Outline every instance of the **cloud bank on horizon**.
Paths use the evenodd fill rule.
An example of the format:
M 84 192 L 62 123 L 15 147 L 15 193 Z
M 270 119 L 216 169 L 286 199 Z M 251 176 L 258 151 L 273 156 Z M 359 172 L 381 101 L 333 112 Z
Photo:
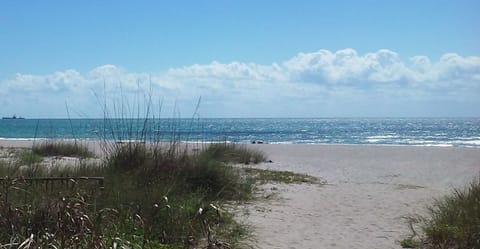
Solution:
M 198 98 L 202 96 L 200 114 L 204 117 L 277 117 L 396 116 L 480 116 L 480 56 L 464 56 L 449 52 L 436 60 L 420 55 L 404 60 L 394 51 L 386 49 L 360 55 L 352 48 L 337 51 L 321 50 L 309 53 L 300 53 L 288 60 L 265 65 L 241 62 L 198 64 L 171 69 L 161 72 L 130 72 L 119 65 L 102 65 L 84 73 L 71 69 L 43 75 L 20 73 L 9 79 L 0 79 L 0 103 L 4 112 L 12 112 L 33 117 L 66 117 L 65 102 L 81 117 L 100 117 L 102 112 L 100 98 L 112 98 L 131 93 L 150 94 L 156 99 L 162 100 L 167 110 L 178 108 L 183 117 L 188 117 L 192 113 Z

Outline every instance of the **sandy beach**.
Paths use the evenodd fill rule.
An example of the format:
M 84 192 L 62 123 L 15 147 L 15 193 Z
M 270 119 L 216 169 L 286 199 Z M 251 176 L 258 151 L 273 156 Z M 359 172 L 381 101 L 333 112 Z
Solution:
M 258 144 L 247 146 L 263 151 L 273 163 L 264 163 L 254 166 L 260 168 L 292 171 L 316 176 L 326 181 L 326 185 L 295 184 L 291 185 L 278 184 L 274 185 L 276 195 L 272 198 L 257 201 L 237 207 L 238 218 L 252 226 L 254 237 L 247 242 L 250 247 L 263 249 L 286 248 L 346 248 L 376 248 L 380 249 L 401 248 L 399 242 L 410 234 L 406 217 L 417 214 L 425 214 L 426 206 L 432 203 L 434 199 L 449 193 L 454 187 L 461 188 L 480 175 L 480 148 L 472 148 L 401 146 L 332 145 L 271 144 Z M 31 147 L 33 141 L 0 140 L 0 147 Z M 101 151 L 98 142 L 89 141 L 87 145 L 98 153 Z
M 470 148 L 419 147 L 411 146 L 321 145 L 249 145 L 265 152 L 273 163 L 259 164 L 259 168 L 286 170 L 310 174 L 326 180 L 328 184 L 323 186 L 309 185 L 277 185 L 279 197 L 265 202 L 256 202 L 242 207 L 247 214 L 241 217 L 255 229 L 254 248 L 270 249 L 277 248 L 376 248 L 380 249 L 401 248 L 399 242 L 410 234 L 405 217 L 417 214 L 424 214 L 426 206 L 432 203 L 434 199 L 449 193 L 455 187 L 463 187 L 480 174 L 480 149 Z

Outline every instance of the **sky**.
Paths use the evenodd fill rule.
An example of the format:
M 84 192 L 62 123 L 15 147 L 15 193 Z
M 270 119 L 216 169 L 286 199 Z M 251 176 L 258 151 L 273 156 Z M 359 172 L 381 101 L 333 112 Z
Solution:
M 1 0 L 0 5 L 0 115 L 5 116 L 16 114 L 30 118 L 94 118 L 103 116 L 105 103 L 110 112 L 118 113 L 119 105 L 144 106 L 150 103 L 163 115 L 216 117 L 480 117 L 480 1 L 413 0 L 395 1 L 366 0 L 362 1 L 227 1 L 52 1 Z

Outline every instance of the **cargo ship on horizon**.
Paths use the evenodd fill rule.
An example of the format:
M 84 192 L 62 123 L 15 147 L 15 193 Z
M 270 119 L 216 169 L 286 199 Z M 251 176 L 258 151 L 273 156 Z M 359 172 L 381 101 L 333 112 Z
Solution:
M 2 119 L 26 119 L 24 117 L 18 116 L 18 117 L 15 115 L 14 115 L 10 117 L 2 117 Z

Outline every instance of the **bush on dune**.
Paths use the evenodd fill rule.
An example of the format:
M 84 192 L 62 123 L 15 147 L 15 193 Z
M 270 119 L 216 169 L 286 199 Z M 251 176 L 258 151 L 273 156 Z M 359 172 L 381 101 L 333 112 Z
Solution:
M 35 144 L 32 148 L 33 153 L 42 156 L 67 156 L 84 158 L 95 157 L 94 153 L 89 150 L 86 146 L 77 142 L 78 141 L 72 142 L 62 142 L 50 140 L 39 144 Z
M 147 145 L 143 143 L 116 144 L 108 155 L 106 161 L 107 169 L 114 174 L 121 172 L 125 173 L 130 178 L 139 180 L 138 185 L 150 185 L 160 182 L 164 185 L 169 185 L 169 192 L 202 192 L 208 199 L 247 199 L 251 197 L 253 186 L 253 179 L 246 177 L 241 169 L 228 165 L 230 161 L 238 162 L 239 155 L 244 157 L 253 158 L 261 154 L 260 152 L 248 151 L 241 147 L 223 144 L 211 144 L 204 150 L 197 154 L 188 154 L 186 150 L 172 149 L 168 146 L 177 146 L 175 145 Z M 178 151 L 175 153 L 171 153 L 172 150 Z M 246 153 L 250 153 L 249 157 Z
M 455 189 L 452 194 L 443 198 L 437 200 L 433 205 L 428 208 L 428 217 L 425 218 L 415 219 L 415 222 L 420 222 L 420 226 L 423 233 L 419 239 L 413 239 L 417 234 L 413 228 L 412 224 L 410 224 L 412 230 L 415 234 L 411 238 L 401 241 L 401 245 L 406 248 L 442 249 L 446 248 L 451 249 L 469 249 L 480 248 L 480 177 L 475 180 L 464 190 Z
M 433 206 L 429 208 L 430 217 L 423 229 L 426 237 L 425 240 L 428 248 L 480 248 L 480 176 L 477 180 L 473 181 L 467 189 L 463 190 L 455 190 L 453 194 L 437 201 Z
M 205 150 L 200 154 L 200 157 L 213 158 L 219 161 L 227 163 L 235 163 L 248 164 L 252 163 L 254 164 L 266 161 L 265 155 L 261 151 L 250 149 L 245 146 L 232 143 L 213 143 Z

